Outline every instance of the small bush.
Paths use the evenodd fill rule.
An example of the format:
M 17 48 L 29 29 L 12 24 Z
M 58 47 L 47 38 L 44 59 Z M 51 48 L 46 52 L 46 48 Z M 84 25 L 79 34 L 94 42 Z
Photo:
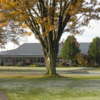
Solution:
M 78 65 L 87 66 L 89 65 L 89 57 L 86 55 L 80 53 L 78 54 L 77 54 L 75 58 L 76 58 L 76 61 Z

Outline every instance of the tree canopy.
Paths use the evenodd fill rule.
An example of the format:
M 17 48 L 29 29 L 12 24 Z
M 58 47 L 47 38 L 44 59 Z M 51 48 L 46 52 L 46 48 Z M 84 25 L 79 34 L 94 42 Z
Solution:
M 79 44 L 74 36 L 72 35 L 73 36 L 68 36 L 68 37 L 64 43 L 61 53 L 61 57 L 64 59 L 68 60 L 75 61 L 75 59 L 76 55 L 80 52 L 79 45 Z
M 96 62 L 94 63 L 100 64 L 100 38 L 98 37 L 96 37 L 96 39 L 95 37 L 90 45 L 88 53 L 91 58 Z
M 68 31 L 69 31 L 72 33 L 77 33 L 81 30 L 77 29 L 81 26 L 86 25 L 89 23 L 90 19 L 99 19 L 100 17 L 99 12 L 100 14 L 100 8 L 99 4 L 100 2 L 97 0 L 1 0 L 1 9 L 3 9 L 0 15 L 5 17 L 2 17 L 2 22 L 5 22 L 5 19 L 11 20 L 18 21 L 23 24 L 26 24 L 32 31 L 36 36 L 38 38 L 41 40 L 45 37 L 50 34 L 53 38 L 51 39 L 55 39 L 59 40 L 63 32 Z M 53 31 L 52 33 L 50 32 Z

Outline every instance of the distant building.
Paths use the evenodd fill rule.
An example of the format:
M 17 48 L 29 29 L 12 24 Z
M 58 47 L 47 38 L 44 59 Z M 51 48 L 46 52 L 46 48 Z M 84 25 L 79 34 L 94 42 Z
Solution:
M 90 45 L 90 43 L 80 43 L 80 47 L 81 53 L 85 54 L 86 56 L 88 54 L 88 50 Z
M 43 65 L 44 63 L 44 58 L 41 44 L 39 43 L 26 43 L 22 45 L 16 49 L 12 50 L 4 51 L 0 52 L 0 65 L 23 65 L 36 64 Z M 81 50 L 83 54 L 87 54 L 89 46 L 89 43 L 80 43 L 80 50 Z M 60 45 L 59 48 L 59 56 L 60 54 L 60 53 L 62 45 Z

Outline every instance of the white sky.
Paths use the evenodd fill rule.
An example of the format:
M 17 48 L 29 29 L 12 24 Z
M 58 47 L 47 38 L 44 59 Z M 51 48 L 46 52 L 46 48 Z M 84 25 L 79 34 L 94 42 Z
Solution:
M 94 39 L 92 38 L 99 37 L 100 37 L 100 21 L 91 21 L 91 22 L 86 28 L 83 34 L 80 34 L 75 36 L 78 42 L 90 42 Z M 35 43 L 39 42 L 34 36 L 34 35 L 30 36 L 29 36 L 22 38 L 20 44 L 27 43 Z M 13 49 L 17 47 L 18 47 L 18 46 L 12 43 L 9 43 L 7 44 L 5 49 L 1 49 L 0 47 L 0 51 Z M 68 33 L 64 33 L 61 39 L 61 41 L 63 41 L 69 36 L 67 35 L 71 35 Z

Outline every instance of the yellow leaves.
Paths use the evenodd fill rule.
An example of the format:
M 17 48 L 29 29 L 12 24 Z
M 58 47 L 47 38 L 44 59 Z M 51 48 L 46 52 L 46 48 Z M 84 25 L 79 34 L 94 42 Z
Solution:
M 70 5 L 68 14 L 71 15 L 75 15 L 79 10 L 81 6 L 82 2 L 82 0 L 75 0 L 75 2 Z
M 55 28 L 55 26 L 53 25 L 45 24 L 45 28 L 47 32 L 53 31 Z
M 0 1 L 3 3 L 0 4 L 2 9 L 5 10 L 9 10 L 9 11 L 13 13 L 11 14 L 15 13 L 14 14 L 16 13 L 12 12 L 13 11 L 19 10 L 24 11 L 27 9 L 31 8 L 37 1 L 38 0 L 7 0 L 6 4 L 5 2 L 2 2 L 2 0 Z
M 38 24 L 43 24 L 45 22 L 41 19 L 43 18 L 37 18 L 35 19 Z
M 37 23 L 39 24 L 50 23 L 50 21 L 49 17 L 44 17 L 42 18 L 36 18 Z
M 49 36 L 47 35 L 50 34 L 51 31 L 52 33 L 55 29 L 56 28 L 55 25 L 51 25 L 45 24 L 44 27 L 45 27 L 45 31 L 42 35 L 45 37 Z
M 46 17 L 42 18 L 38 18 L 36 19 L 37 23 L 43 25 L 47 30 L 48 28 L 50 32 L 51 31 L 55 29 L 54 25 L 51 24 L 51 20 L 50 17 Z
M 73 15 L 76 14 L 77 10 L 73 4 L 70 8 L 69 13 L 69 15 Z
M 21 14 L 17 20 L 23 22 L 28 19 L 28 16 L 24 14 Z
M 11 11 L 13 12 L 8 13 L 14 16 L 18 16 L 16 15 L 21 14 L 21 12 L 17 11 Z
M 23 21 L 27 20 L 28 16 L 28 15 L 23 12 L 25 11 L 18 10 L 14 10 L 8 13 L 6 13 L 7 20 L 8 19 L 13 19 L 14 20 L 23 22 Z
M 17 3 L 13 1 L 9 0 L 5 0 L 7 1 L 1 3 L 2 9 L 9 10 L 7 9 L 11 9 L 17 6 Z M 1 1 L 2 1 L 3 0 L 1 0 Z
M 45 32 L 44 31 L 43 36 L 47 36 L 49 32 L 54 31 L 56 27 L 54 27 L 56 26 L 52 24 L 51 21 L 50 17 L 45 17 L 43 18 L 36 18 L 36 22 L 42 26 L 44 28 Z
M 17 6 L 17 2 L 11 1 L 7 2 L 8 5 L 12 7 L 16 7 Z
M 3 12 L 0 12 L 0 21 L 5 19 L 5 16 Z
M 6 20 L 5 14 L 2 12 L 0 12 L 0 27 L 6 26 L 8 22 Z
M 50 25 L 49 30 L 50 31 L 56 30 L 54 29 L 56 28 L 55 25 Z
M 3 27 L 7 25 L 9 23 L 7 22 L 2 22 L 4 23 L 0 23 L 0 27 Z
M 26 28 L 29 27 L 25 24 L 22 24 L 21 26 L 22 28 Z
M 45 29 L 45 32 L 43 34 L 44 36 L 48 36 L 49 32 L 50 32 L 54 31 L 56 27 L 55 28 L 55 24 L 54 26 L 50 21 L 50 18 L 46 18 L 48 19 L 44 18 L 44 25 L 43 25 Z
M 22 3 L 25 7 L 29 8 L 33 6 L 33 5 L 37 3 L 38 0 L 23 0 Z
M 30 36 L 32 35 L 32 32 L 25 32 L 22 34 Z
M 0 0 L 0 4 L 6 3 L 10 0 Z

